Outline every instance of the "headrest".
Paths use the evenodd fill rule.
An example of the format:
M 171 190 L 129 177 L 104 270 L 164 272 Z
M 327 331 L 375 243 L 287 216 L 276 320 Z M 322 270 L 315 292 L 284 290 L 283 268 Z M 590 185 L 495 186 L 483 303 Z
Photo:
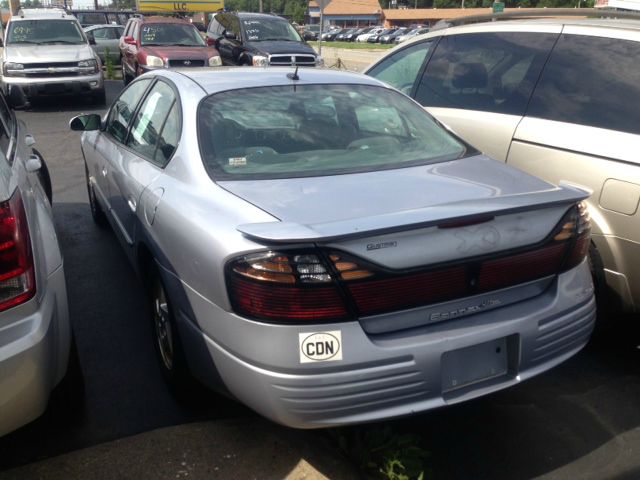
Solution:
M 453 86 L 458 89 L 473 88 L 483 88 L 487 86 L 488 82 L 488 77 L 486 67 L 481 63 L 462 63 L 456 65 L 454 69 L 452 83 Z

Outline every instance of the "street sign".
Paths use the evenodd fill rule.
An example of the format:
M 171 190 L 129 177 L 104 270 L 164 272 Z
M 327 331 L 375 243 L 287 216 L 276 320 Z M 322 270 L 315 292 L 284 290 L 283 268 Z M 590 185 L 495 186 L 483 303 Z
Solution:
M 492 3 L 493 13 L 503 13 L 505 7 L 505 3 L 504 2 L 494 1 L 493 5 Z
M 141 12 L 216 12 L 224 8 L 224 0 L 216 0 L 206 1 L 198 0 L 194 1 L 152 0 L 137 0 L 137 10 Z
M 329 4 L 331 0 L 316 0 L 316 2 L 318 5 L 321 11 Z

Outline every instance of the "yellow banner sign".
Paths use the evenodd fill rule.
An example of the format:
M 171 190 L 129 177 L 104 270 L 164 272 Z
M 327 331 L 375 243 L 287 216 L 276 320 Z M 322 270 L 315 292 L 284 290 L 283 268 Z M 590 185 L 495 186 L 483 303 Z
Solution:
M 216 12 L 224 8 L 224 0 L 202 1 L 187 1 L 149 0 L 137 0 L 137 10 L 142 13 L 149 12 Z

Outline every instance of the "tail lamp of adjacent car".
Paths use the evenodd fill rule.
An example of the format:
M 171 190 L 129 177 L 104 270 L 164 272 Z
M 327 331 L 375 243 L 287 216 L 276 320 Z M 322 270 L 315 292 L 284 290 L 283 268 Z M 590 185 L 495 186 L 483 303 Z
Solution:
M 228 292 L 234 311 L 246 317 L 276 323 L 297 324 L 339 321 L 422 306 L 508 287 L 560 273 L 576 266 L 584 259 L 588 251 L 590 238 L 590 219 L 585 206 L 582 202 L 570 208 L 546 240 L 530 248 L 449 262 L 443 265 L 421 267 L 398 272 L 383 268 L 349 254 L 332 249 L 311 248 L 305 251 L 269 251 L 245 255 L 232 259 L 227 265 L 226 272 Z
M 25 302 L 33 297 L 36 291 L 34 264 L 30 238 L 24 205 L 18 188 L 8 201 L 0 203 L 0 312 Z

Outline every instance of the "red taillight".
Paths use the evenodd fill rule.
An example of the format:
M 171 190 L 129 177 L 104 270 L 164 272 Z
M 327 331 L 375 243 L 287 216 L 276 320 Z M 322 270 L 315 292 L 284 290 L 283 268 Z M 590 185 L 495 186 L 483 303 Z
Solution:
M 347 319 L 349 315 L 343 301 L 322 257 L 316 251 L 294 252 L 269 252 L 246 255 L 235 259 L 227 267 L 227 284 L 232 305 L 235 311 L 251 318 L 284 323 L 313 323 Z
M 548 246 L 532 251 L 499 259 L 486 261 L 481 264 L 480 271 L 477 282 L 479 291 L 485 292 L 523 283 L 533 279 L 540 278 L 558 273 L 561 267 L 567 248 L 565 242 Z
M 397 309 L 404 309 L 461 297 L 466 293 L 468 286 L 466 269 L 462 266 L 440 271 L 435 271 L 398 277 L 392 277 L 379 280 L 366 281 L 348 284 L 348 289 L 354 299 L 358 312 L 362 315 L 369 315 Z
M 292 323 L 301 322 L 306 323 L 325 322 L 329 320 L 342 320 L 347 318 L 347 312 L 338 291 L 333 285 L 326 287 L 286 286 L 275 286 L 269 283 L 262 284 L 234 275 L 229 283 L 232 304 L 236 312 L 253 318 L 286 323 Z
M 12 197 L 7 201 L 0 204 L 0 312 L 23 303 L 33 297 L 36 291 L 33 258 L 26 214 L 19 190 L 16 190 Z
M 569 210 L 545 242 L 524 251 L 506 252 L 491 258 L 470 258 L 446 266 L 403 272 L 386 271 L 344 252 L 311 250 L 301 252 L 271 251 L 246 255 L 232 260 L 227 266 L 227 285 L 233 309 L 240 314 L 252 318 L 281 323 L 314 323 L 336 321 L 418 307 L 509 287 L 550 276 L 573 268 L 583 261 L 588 250 L 590 237 L 590 223 L 586 206 L 580 203 Z M 445 224 L 445 228 L 455 228 L 454 224 Z

